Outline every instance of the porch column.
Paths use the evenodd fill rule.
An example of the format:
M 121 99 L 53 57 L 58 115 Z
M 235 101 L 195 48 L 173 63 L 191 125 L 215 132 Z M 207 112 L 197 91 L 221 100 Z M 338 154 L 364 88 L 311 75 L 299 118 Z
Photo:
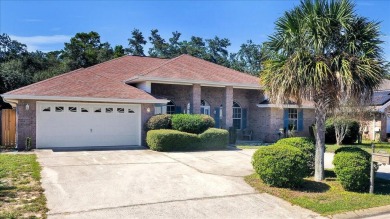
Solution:
M 227 129 L 232 126 L 233 126 L 233 104 L 233 87 L 231 86 L 227 86 L 225 89 L 225 94 L 223 100 L 223 127 Z
M 191 112 L 194 114 L 200 114 L 201 95 L 201 86 L 198 84 L 194 84 L 192 87 L 191 110 L 192 108 Z

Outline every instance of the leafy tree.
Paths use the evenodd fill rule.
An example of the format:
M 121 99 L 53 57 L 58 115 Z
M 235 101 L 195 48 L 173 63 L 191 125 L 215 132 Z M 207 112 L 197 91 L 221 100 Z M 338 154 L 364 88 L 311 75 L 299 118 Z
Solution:
M 269 60 L 265 62 L 263 70 L 260 75 L 263 86 L 269 94 L 271 99 L 278 103 L 282 103 L 290 99 L 295 99 L 299 104 L 304 100 L 314 101 L 315 115 L 316 158 L 315 163 L 315 180 L 319 181 L 324 179 L 325 120 L 327 111 L 336 108 L 343 99 L 370 99 L 374 90 L 379 84 L 384 75 L 383 66 L 384 62 L 381 52 L 380 30 L 379 23 L 370 21 L 356 14 L 354 8 L 354 4 L 349 0 L 302 0 L 299 6 L 287 12 L 276 21 L 276 31 L 267 43 L 270 49 L 274 53 Z
M 15 40 L 11 40 L 11 38 L 6 34 L 4 33 L 0 35 L 0 63 L 14 59 L 19 58 L 27 54 L 27 49 L 26 45 L 19 42 Z
M 229 53 L 227 49 L 227 47 L 231 45 L 230 41 L 226 38 L 222 38 L 222 39 L 216 36 L 212 39 L 206 39 L 207 45 L 207 54 L 205 58 L 205 59 L 214 63 L 229 67 L 229 62 L 228 57 Z
M 122 45 L 116 45 L 114 48 L 114 53 L 113 58 L 116 58 L 121 57 L 125 55 L 125 50 Z
M 1 63 L 0 66 L 0 92 L 1 94 L 11 90 L 13 90 L 23 86 L 25 86 L 32 83 L 32 75 L 23 68 L 23 62 L 18 59 L 14 59 L 9 61 Z
M 261 70 L 261 65 L 264 60 L 265 62 L 266 56 L 266 50 L 260 45 L 255 44 L 251 41 L 253 40 L 248 40 L 247 43 L 242 44 L 239 51 L 236 53 L 232 53 L 230 56 L 231 68 L 243 72 L 248 73 L 252 75 L 258 76 Z
M 129 43 L 129 48 L 126 49 L 127 52 L 132 55 L 141 56 L 145 56 L 143 47 L 146 43 L 146 41 L 142 33 L 139 29 L 135 29 L 131 32 L 132 36 L 133 37 L 128 39 Z
M 65 47 L 62 54 L 62 57 L 67 64 L 70 70 L 81 68 L 85 68 L 111 59 L 113 56 L 113 51 L 108 42 L 101 43 L 100 36 L 97 32 L 92 31 L 88 33 L 78 33 L 73 37 L 71 38 L 69 43 L 65 43 Z
M 172 33 L 172 37 L 170 38 L 169 39 L 168 53 L 167 56 L 169 56 L 171 58 L 176 57 L 182 54 L 181 50 L 182 44 L 182 42 L 179 42 L 179 40 L 181 35 L 182 34 L 177 31 L 173 32 Z
M 151 29 L 151 35 L 149 38 L 149 40 L 153 47 L 152 46 L 149 50 L 149 55 L 152 57 L 166 58 L 170 58 L 168 50 L 169 50 L 169 45 L 159 34 L 157 29 L 153 29 L 152 31 Z
M 200 37 L 192 36 L 190 41 L 183 41 L 181 44 L 181 54 L 188 54 L 192 56 L 204 59 L 206 58 L 207 48 L 206 49 L 206 44 L 202 38 Z

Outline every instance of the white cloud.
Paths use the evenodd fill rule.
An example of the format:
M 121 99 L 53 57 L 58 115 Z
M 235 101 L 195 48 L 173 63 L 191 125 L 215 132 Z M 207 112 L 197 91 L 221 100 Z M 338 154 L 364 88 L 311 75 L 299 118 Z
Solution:
M 73 36 L 63 35 L 42 36 L 22 36 L 10 35 L 10 38 L 17 41 L 27 45 L 27 49 L 30 51 L 43 50 L 47 49 L 49 47 L 57 45 L 55 44 L 59 44 L 63 45 L 63 43 L 67 42 Z

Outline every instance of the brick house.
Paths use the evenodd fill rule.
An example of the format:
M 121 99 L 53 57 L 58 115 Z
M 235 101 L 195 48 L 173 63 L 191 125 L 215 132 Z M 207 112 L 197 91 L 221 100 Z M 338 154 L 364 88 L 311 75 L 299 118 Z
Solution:
M 279 130 L 288 127 L 295 129 L 297 136 L 309 136 L 309 127 L 314 121 L 314 109 L 309 103 L 299 107 L 294 102 L 282 106 L 269 103 L 262 90 L 258 78 L 209 62 L 187 55 L 182 55 L 172 59 L 163 59 L 147 57 L 126 56 L 105 62 L 88 68 L 75 70 L 1 95 L 6 102 L 11 104 L 16 111 L 17 117 L 17 146 L 20 150 L 25 147 L 25 139 L 30 136 L 33 148 L 140 145 L 145 144 L 144 123 L 152 116 L 156 114 L 190 113 L 211 115 L 215 120 L 218 128 L 226 128 L 234 126 L 240 134 L 242 130 L 251 130 L 253 134 L 253 139 L 268 142 L 273 142 L 280 138 Z

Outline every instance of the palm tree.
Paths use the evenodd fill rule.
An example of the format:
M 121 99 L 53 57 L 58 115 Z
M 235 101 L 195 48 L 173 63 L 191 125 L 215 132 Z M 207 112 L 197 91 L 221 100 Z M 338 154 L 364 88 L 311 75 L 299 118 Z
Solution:
M 266 44 L 273 53 L 270 59 L 264 63 L 264 68 L 260 76 L 261 82 L 272 101 L 281 104 L 290 99 L 296 100 L 299 105 L 304 99 L 314 102 L 315 112 L 315 134 L 316 142 L 315 173 L 315 180 L 320 181 L 324 179 L 325 123 L 326 113 L 330 110 L 337 108 L 341 101 L 348 99 L 370 99 L 374 90 L 380 83 L 384 75 L 384 61 L 382 56 L 379 23 L 370 21 L 366 18 L 357 15 L 354 10 L 354 4 L 349 0 L 302 0 L 299 6 L 287 12 L 275 22 L 276 30 L 274 34 L 270 36 Z

